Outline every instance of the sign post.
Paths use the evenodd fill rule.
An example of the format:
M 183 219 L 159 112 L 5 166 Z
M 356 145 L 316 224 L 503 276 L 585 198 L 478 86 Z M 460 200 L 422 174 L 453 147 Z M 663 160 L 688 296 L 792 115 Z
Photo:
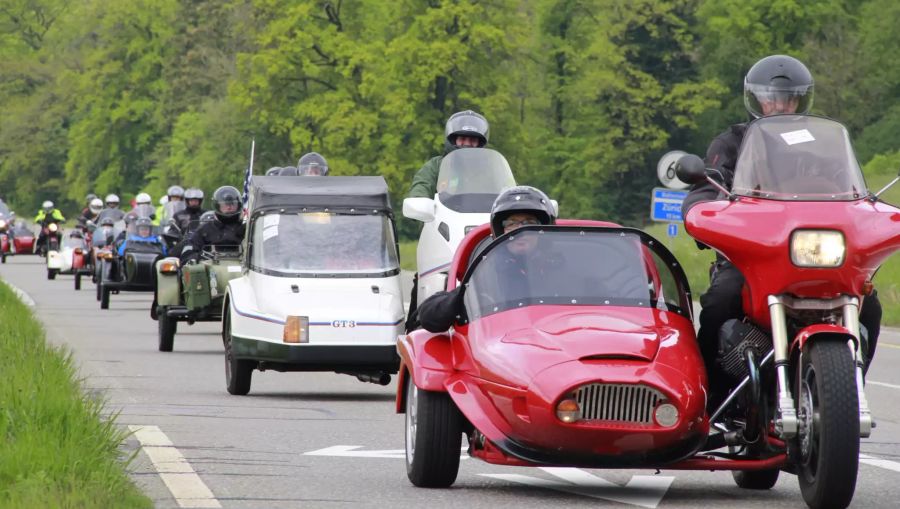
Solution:
M 653 189 L 651 204 L 651 220 L 656 221 L 665 222 L 669 223 L 667 229 L 668 243 L 670 250 L 672 247 L 672 241 L 678 234 L 678 223 L 683 222 L 682 211 L 682 204 L 689 191 L 660 188 L 658 187 Z

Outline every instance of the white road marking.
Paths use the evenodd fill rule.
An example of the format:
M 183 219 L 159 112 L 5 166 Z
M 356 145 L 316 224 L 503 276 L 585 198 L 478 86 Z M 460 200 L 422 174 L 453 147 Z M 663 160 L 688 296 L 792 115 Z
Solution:
M 30 307 L 35 307 L 36 303 L 27 293 L 16 286 L 8 282 L 5 282 L 24 304 Z
M 397 459 L 405 459 L 405 449 L 389 450 L 360 450 L 363 446 L 338 445 L 304 453 L 304 455 L 319 456 L 344 457 L 378 458 Z M 467 454 L 461 455 L 461 459 L 469 459 Z M 464 451 L 468 449 L 465 447 L 460 450 Z
M 514 474 L 480 474 L 481 476 L 509 481 L 569 493 L 653 509 L 659 505 L 675 478 L 670 476 L 633 476 L 624 487 L 582 470 L 575 468 L 541 467 L 542 470 L 562 480 L 564 482 Z
M 860 454 L 860 463 L 885 469 L 900 473 L 900 463 L 875 457 L 864 454 Z
M 897 385 L 888 383 L 880 382 L 870 380 L 866 380 L 866 385 L 872 385 L 886 387 L 896 389 L 900 389 L 900 385 Z
M 129 428 L 141 444 L 144 451 L 149 457 L 154 467 L 172 494 L 179 506 L 185 508 L 222 508 L 220 503 L 167 436 L 156 426 L 150 426 L 130 425 Z

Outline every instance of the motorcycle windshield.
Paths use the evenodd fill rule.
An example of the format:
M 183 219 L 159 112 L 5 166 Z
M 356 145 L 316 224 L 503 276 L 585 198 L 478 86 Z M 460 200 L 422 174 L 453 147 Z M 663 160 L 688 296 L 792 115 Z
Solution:
M 115 222 L 123 220 L 125 212 L 120 209 L 116 208 L 104 208 L 98 215 L 96 222 L 99 224 L 100 220 L 109 217 Z
M 163 218 L 160 218 L 161 221 L 171 220 L 177 213 L 182 211 L 186 209 L 186 205 L 184 201 L 179 200 L 177 201 L 171 201 L 166 203 L 163 208 Z
M 299 212 L 261 215 L 253 221 L 251 237 L 252 243 L 250 263 L 251 269 L 269 275 L 293 277 L 380 277 L 399 272 L 399 264 L 391 218 L 383 214 L 355 214 L 328 212 Z
M 468 317 L 471 321 L 507 310 L 537 305 L 624 306 L 644 307 L 672 311 L 688 316 L 689 290 L 682 271 L 673 272 L 674 258 L 649 236 L 635 230 L 626 229 L 530 226 L 516 230 L 493 241 L 471 266 L 465 278 L 466 287 L 464 301 Z
M 801 115 L 777 115 L 758 119 L 748 125 L 737 161 L 732 191 L 737 195 L 778 200 L 811 201 L 852 201 L 865 197 L 868 192 L 845 126 L 835 121 L 821 117 Z
M 80 248 L 85 249 L 86 245 L 85 239 L 81 236 L 67 235 L 63 237 L 63 242 L 62 247 L 75 249 L 76 248 Z
M 488 213 L 497 195 L 503 190 L 517 185 L 507 161 L 500 153 L 490 149 L 478 148 L 466 148 L 452 151 L 442 159 L 437 184 L 437 191 L 441 203 L 453 210 L 464 213 Z

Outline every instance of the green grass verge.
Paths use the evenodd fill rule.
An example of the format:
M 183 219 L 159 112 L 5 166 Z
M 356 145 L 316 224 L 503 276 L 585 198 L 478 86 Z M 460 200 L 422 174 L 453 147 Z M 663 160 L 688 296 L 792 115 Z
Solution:
M 400 241 L 399 246 L 399 253 L 401 265 L 401 269 L 416 272 L 416 254 L 417 240 L 406 240 L 404 241 Z
M 119 447 L 126 435 L 116 427 L 113 421 L 102 417 L 102 403 L 86 396 L 76 377 L 76 371 L 70 354 L 47 344 L 41 327 L 27 307 L 20 302 L 6 284 L 0 283 L 0 417 L 0 508 L 60 507 L 97 508 L 151 508 L 153 503 L 139 491 L 126 474 Z

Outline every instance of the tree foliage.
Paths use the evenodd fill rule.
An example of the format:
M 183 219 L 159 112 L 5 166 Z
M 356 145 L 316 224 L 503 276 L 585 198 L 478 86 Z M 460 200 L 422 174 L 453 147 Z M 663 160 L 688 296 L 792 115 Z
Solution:
M 293 163 L 310 149 L 325 154 L 335 174 L 384 174 L 398 203 L 420 164 L 442 150 L 444 120 L 455 111 L 474 108 L 491 121 L 491 145 L 507 156 L 519 181 L 542 187 L 560 202 L 563 215 L 609 219 L 635 225 L 645 221 L 657 157 L 675 147 L 701 152 L 714 134 L 746 117 L 741 100 L 742 77 L 751 64 L 766 54 L 787 53 L 806 60 L 816 78 L 816 111 L 843 120 L 857 139 L 861 162 L 900 150 L 900 110 L 891 106 L 900 92 L 900 68 L 893 28 L 900 19 L 900 9 L 893 0 L 427 0 L 366 1 L 314 0 L 138 0 L 114 3 L 101 0 L 6 0 L 0 12 L 0 196 L 15 206 L 33 208 L 44 199 L 54 199 L 74 211 L 87 192 L 115 192 L 127 198 L 144 189 L 157 196 L 174 183 L 211 190 L 221 184 L 239 185 L 253 138 L 257 141 L 256 172 Z

